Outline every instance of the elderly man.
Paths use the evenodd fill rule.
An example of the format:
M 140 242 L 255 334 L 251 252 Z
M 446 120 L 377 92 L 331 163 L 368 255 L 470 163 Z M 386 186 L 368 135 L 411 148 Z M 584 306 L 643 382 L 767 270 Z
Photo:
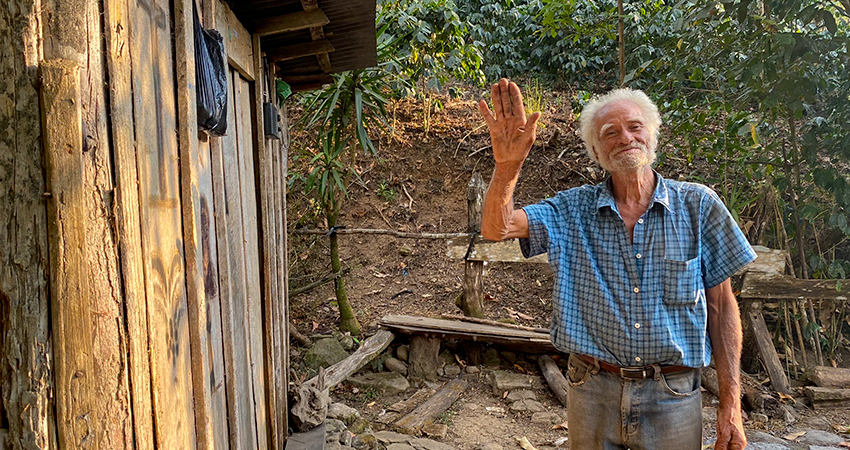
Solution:
M 744 449 L 746 442 L 740 408 L 739 361 L 742 337 L 739 312 L 728 277 L 755 258 L 755 254 L 717 194 L 703 185 L 665 180 L 652 169 L 661 119 L 654 103 L 642 92 L 619 88 L 587 104 L 580 116 L 581 134 L 590 156 L 611 174 L 609 179 L 598 185 L 577 187 L 520 210 L 514 209 L 512 194 L 522 166 L 533 144 L 539 112 L 526 117 L 518 85 L 503 79 L 492 87 L 493 112 L 483 100 L 479 106 L 489 127 L 496 166 L 485 201 L 482 235 L 492 241 L 518 237 L 525 257 L 546 252 L 555 274 L 551 339 L 555 347 L 568 354 L 569 404 L 567 409 L 571 447 L 578 450 L 599 449 L 701 449 L 702 439 L 700 368 L 708 365 L 714 355 L 721 393 L 717 417 L 717 450 Z

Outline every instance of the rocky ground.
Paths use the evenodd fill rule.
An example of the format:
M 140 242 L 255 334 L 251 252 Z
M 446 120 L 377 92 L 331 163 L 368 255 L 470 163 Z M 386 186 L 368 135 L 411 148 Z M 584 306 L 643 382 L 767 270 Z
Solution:
M 487 363 L 472 365 L 461 342 L 443 341 L 445 367 L 436 382 L 411 381 L 404 377 L 405 358 L 397 353 L 408 341 L 400 335 L 388 350 L 361 371 L 360 378 L 372 372 L 397 373 L 393 389 L 358 384 L 356 375 L 331 390 L 332 401 L 355 409 L 362 421 L 352 430 L 351 413 L 327 422 L 332 448 L 443 449 L 520 449 L 523 436 L 534 449 L 569 448 L 569 432 L 563 408 L 542 379 L 534 355 L 491 346 Z M 466 231 L 466 185 L 475 172 L 488 180 L 493 167 L 486 130 L 478 115 L 473 92 L 457 99 L 441 98 L 443 109 L 424 116 L 420 103 L 404 102 L 392 105 L 393 130 L 378 141 L 378 158 L 357 157 L 356 164 L 360 180 L 349 187 L 350 197 L 342 209 L 339 224 L 352 228 L 388 229 L 408 232 L 449 233 Z M 348 293 L 366 336 L 374 333 L 382 316 L 393 314 L 433 317 L 460 313 L 454 302 L 461 291 L 463 262 L 447 258 L 447 243 L 435 240 L 402 239 L 379 235 L 339 235 L 341 256 L 350 273 L 344 278 Z M 568 95 L 556 93 L 543 97 L 538 108 L 544 112 L 538 139 L 526 163 L 515 194 L 516 203 L 523 206 L 572 186 L 602 181 L 604 174 L 588 160 L 576 135 Z M 746 426 L 753 449 L 808 449 L 838 448 L 850 438 L 850 410 L 813 411 L 798 389 L 793 397 L 782 398 L 764 387 L 765 409 L 747 412 Z M 544 264 L 496 263 L 485 266 L 484 283 L 486 318 L 528 326 L 547 328 L 551 314 L 552 273 Z M 299 194 L 297 182 L 289 193 L 288 206 L 291 290 L 320 279 L 331 272 L 325 236 L 297 234 L 296 229 L 327 229 L 311 198 Z M 429 436 L 391 434 L 395 420 L 413 406 L 398 402 L 437 390 L 444 384 L 459 377 L 468 385 L 454 404 L 438 418 Z M 330 336 L 340 320 L 331 282 L 290 298 L 291 318 L 294 328 L 316 340 Z M 664 177 L 679 179 L 703 179 L 708 165 L 704 160 L 686 158 L 669 143 L 659 150 L 662 155 L 658 170 Z M 299 383 L 315 375 L 317 370 L 304 362 L 309 350 L 293 340 L 291 358 L 292 382 Z M 291 172 L 303 171 L 311 146 L 306 135 L 296 135 L 291 150 Z M 714 434 L 713 413 L 717 398 L 708 392 L 703 392 L 705 445 L 710 449 Z M 525 385 L 505 390 L 491 385 L 499 370 L 525 378 Z M 850 357 L 839 352 L 831 361 L 840 367 L 849 367 Z M 766 378 L 756 366 L 751 373 L 757 384 Z M 351 344 L 351 338 L 329 339 Z M 739 211 L 743 221 L 749 219 L 746 211 Z M 794 379 L 795 390 L 804 382 Z

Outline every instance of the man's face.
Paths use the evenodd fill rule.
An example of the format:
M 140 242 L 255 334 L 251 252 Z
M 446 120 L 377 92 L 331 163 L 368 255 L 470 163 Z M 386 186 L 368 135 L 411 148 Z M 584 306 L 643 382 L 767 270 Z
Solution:
M 593 149 L 597 159 L 601 166 L 610 172 L 635 172 L 653 163 L 655 159 L 655 141 L 647 128 L 641 109 L 635 104 L 629 101 L 623 100 L 606 105 L 598 112 L 595 122 L 598 133 L 598 143 Z

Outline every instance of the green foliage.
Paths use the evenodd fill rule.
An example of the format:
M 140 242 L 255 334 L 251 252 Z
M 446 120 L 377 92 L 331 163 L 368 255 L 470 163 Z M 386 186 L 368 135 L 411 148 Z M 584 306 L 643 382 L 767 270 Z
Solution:
M 397 193 L 385 179 L 379 185 L 376 191 L 377 195 L 381 197 L 388 202 L 392 201 L 395 197 Z

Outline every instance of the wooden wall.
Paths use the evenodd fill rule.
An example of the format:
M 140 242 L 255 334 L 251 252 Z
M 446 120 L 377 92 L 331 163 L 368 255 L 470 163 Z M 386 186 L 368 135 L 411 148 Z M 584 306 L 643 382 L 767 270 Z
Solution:
M 196 126 L 192 0 L 16 0 L 0 14 L 0 65 L 15 80 L 0 89 L 0 331 L 0 429 L 7 427 L 11 448 L 206 449 L 283 449 L 286 432 L 287 340 L 285 186 L 287 142 L 263 139 L 262 103 L 268 96 L 258 38 L 251 36 L 220 0 L 199 1 L 205 26 L 222 29 L 230 61 L 228 135 L 210 138 Z

